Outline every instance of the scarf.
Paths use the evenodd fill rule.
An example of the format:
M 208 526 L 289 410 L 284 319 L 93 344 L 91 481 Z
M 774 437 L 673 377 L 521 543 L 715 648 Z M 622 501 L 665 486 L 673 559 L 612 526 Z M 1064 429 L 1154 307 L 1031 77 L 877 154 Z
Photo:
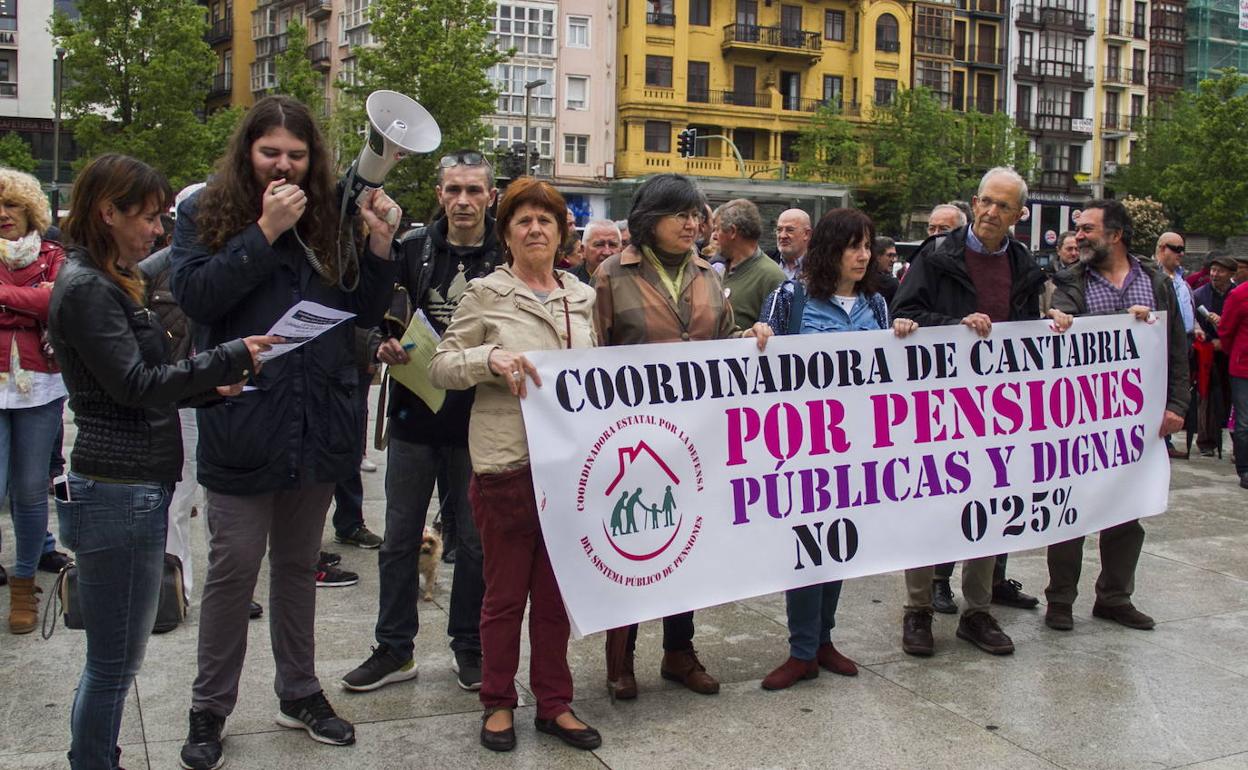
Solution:
M 656 269 L 662 283 L 671 296 L 674 303 L 678 303 L 681 288 L 683 283 L 683 275 L 690 256 L 688 253 L 678 253 L 674 254 L 653 249 L 647 246 L 642 246 L 641 249 L 643 254 L 652 264 Z
M 9 270 L 17 270 L 27 267 L 38 258 L 41 246 L 41 238 L 38 232 L 33 231 L 15 241 L 0 239 L 0 259 Z

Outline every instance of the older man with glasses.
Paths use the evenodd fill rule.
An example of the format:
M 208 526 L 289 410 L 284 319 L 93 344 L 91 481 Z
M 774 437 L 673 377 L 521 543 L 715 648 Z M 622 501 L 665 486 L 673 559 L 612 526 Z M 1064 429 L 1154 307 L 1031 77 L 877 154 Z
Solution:
M 1185 250 L 1184 238 L 1178 233 L 1167 231 L 1160 236 L 1155 248 L 1154 259 L 1170 279 L 1175 291 L 1187 338 L 1189 357 L 1192 343 L 1197 336 L 1204 339 L 1204 333 L 1196 323 L 1195 316 L 1195 304 L 1192 290 L 1185 279 L 1185 272 L 1181 265 Z M 1177 459 L 1187 459 L 1190 455 L 1190 446 L 1194 433 L 1197 407 L 1195 399 L 1191 399 L 1185 421 L 1189 434 L 1188 445 L 1186 451 L 1181 451 L 1173 445 L 1171 435 L 1165 438 L 1169 457 Z
M 1010 229 L 1021 217 L 1027 197 L 1027 182 L 1011 169 L 1000 167 L 989 170 L 983 177 L 973 202 L 974 224 L 953 230 L 941 237 L 929 238 L 912 260 L 906 280 L 902 282 L 891 307 L 893 317 L 914 319 L 920 326 L 964 325 L 984 339 L 991 334 L 993 323 L 1039 319 L 1039 296 L 1045 279 L 1026 246 L 1010 237 Z M 962 573 L 963 610 L 956 635 L 994 655 L 1013 654 L 1015 646 L 988 610 L 994 598 L 994 582 L 1017 598 L 1019 584 L 1015 581 L 993 580 L 998 558 L 989 556 L 964 561 Z M 905 577 L 908 596 L 903 622 L 902 647 L 909 655 L 930 656 L 934 651 L 932 623 L 935 566 L 906 569 Z M 1049 314 L 1062 330 L 1069 327 L 1071 317 L 1053 309 Z M 946 207 L 937 207 L 932 214 L 941 215 Z M 1028 597 L 1030 606 L 1035 606 L 1035 597 Z M 961 211 L 949 206 L 961 218 Z
M 389 409 L 377 419 L 388 419 L 385 536 L 379 552 L 379 608 L 375 631 L 377 645 L 362 664 L 344 676 L 341 683 L 348 690 L 369 691 L 417 676 L 413 642 L 419 629 L 417 606 L 419 562 L 426 517 L 435 482 L 441 487 L 445 516 L 454 518 L 457 545 L 447 628 L 459 686 L 466 691 L 481 688 L 481 648 L 479 624 L 484 588 L 481 542 L 471 515 L 467 492 L 471 469 L 467 431 L 475 390 L 447 391 L 443 405 L 435 411 L 405 385 L 391 379 Z M 421 309 L 437 334 L 443 334 L 470 280 L 488 275 L 503 260 L 492 217 L 486 213 L 497 196 L 492 168 L 480 152 L 462 150 L 440 158 L 436 191 L 443 213 L 430 226 L 412 229 L 401 241 L 404 264 L 397 282 L 410 298 L 412 310 Z M 405 329 L 395 327 L 383 330 L 390 336 L 378 348 L 377 359 L 392 366 L 412 361 L 399 339 Z

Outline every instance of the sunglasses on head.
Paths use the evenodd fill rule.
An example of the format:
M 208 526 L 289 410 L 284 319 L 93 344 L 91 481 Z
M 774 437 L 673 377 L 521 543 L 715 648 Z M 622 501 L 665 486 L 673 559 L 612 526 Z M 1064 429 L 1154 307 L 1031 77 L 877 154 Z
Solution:
M 483 153 L 472 151 L 467 151 L 445 155 L 440 158 L 439 162 L 440 168 L 451 168 L 459 165 L 474 166 L 484 165 L 486 161 Z
M 1176 253 L 1184 253 L 1185 249 L 1185 245 L 1179 245 L 1165 244 L 1165 247 Z

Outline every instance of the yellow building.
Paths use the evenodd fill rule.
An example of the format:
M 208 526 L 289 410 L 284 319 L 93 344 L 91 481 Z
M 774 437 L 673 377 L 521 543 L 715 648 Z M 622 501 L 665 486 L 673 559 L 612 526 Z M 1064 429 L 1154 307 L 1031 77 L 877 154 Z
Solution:
M 1139 122 L 1147 112 L 1149 56 L 1148 21 L 1150 15 L 1149 0 L 1099 0 L 1097 14 L 1097 55 L 1095 87 L 1096 110 L 1091 184 L 1096 195 L 1105 195 L 1104 188 L 1119 166 L 1129 162 L 1131 149 L 1138 135 Z
M 957 0 L 953 23 L 953 64 L 950 107 L 957 110 L 992 113 L 1004 110 L 1006 93 L 1007 35 L 1006 27 L 1009 9 L 1007 0 Z M 922 33 L 922 24 L 916 24 L 916 42 Z M 916 74 L 916 85 L 920 81 Z
M 734 0 L 621 0 L 617 69 L 618 115 L 616 177 L 632 177 L 668 171 L 704 176 L 780 179 L 784 162 L 793 159 L 798 133 L 822 103 L 838 104 L 847 116 L 860 117 L 865 106 L 890 100 L 899 88 L 909 88 L 912 69 L 910 4 L 891 0 Z M 742 156 L 743 171 L 730 148 L 721 140 L 697 141 L 697 157 L 685 159 L 676 155 L 675 134 L 691 126 L 702 136 L 723 135 L 732 140 Z
M 237 105 L 248 106 L 254 102 L 249 85 L 249 66 L 255 57 L 255 44 L 253 40 L 253 13 L 256 9 L 257 0 L 201 0 L 206 9 L 208 30 L 205 34 L 205 41 L 212 47 L 217 59 L 217 67 L 207 98 L 207 105 L 210 110 Z

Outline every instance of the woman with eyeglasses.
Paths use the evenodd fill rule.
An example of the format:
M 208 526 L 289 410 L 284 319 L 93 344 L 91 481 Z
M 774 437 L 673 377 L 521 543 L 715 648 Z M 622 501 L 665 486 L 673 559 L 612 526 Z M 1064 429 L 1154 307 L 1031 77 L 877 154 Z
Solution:
M 519 664 L 521 626 L 529 602 L 530 685 L 537 702 L 535 727 L 575 748 L 591 750 L 601 745 L 601 735 L 572 712 L 573 681 L 566 657 L 570 626 L 541 532 L 520 403 L 530 388 L 543 385 L 523 351 L 593 347 L 596 343 L 592 314 L 594 291 L 566 271 L 554 269 L 555 254 L 568 232 L 565 199 L 547 182 L 525 177 L 512 182 L 498 207 L 497 228 L 507 264 L 468 285 L 432 360 L 429 375 L 436 386 L 451 389 L 477 388 L 468 431 L 473 473 L 469 495 L 484 554 L 485 595 L 479 622 L 483 658 L 480 697 L 484 710 L 479 740 L 492 751 L 508 751 L 515 747 L 514 711 L 519 702 L 514 680 Z
M 679 174 L 660 174 L 644 182 L 634 194 L 628 219 L 631 243 L 625 250 L 604 260 L 595 273 L 596 304 L 595 319 L 600 345 L 623 345 L 722 339 L 732 337 L 756 337 L 760 351 L 773 331 L 761 322 L 742 332 L 736 332 L 730 305 L 717 272 L 696 250 L 696 242 L 706 203 L 704 196 L 691 179 Z M 704 669 L 693 646 L 694 626 L 692 611 L 663 618 L 663 659 L 660 670 L 663 678 L 680 683 L 698 694 L 716 694 L 720 683 Z M 608 689 L 616 699 L 634 699 L 638 694 L 634 670 L 637 624 L 607 632 L 606 646 Z

